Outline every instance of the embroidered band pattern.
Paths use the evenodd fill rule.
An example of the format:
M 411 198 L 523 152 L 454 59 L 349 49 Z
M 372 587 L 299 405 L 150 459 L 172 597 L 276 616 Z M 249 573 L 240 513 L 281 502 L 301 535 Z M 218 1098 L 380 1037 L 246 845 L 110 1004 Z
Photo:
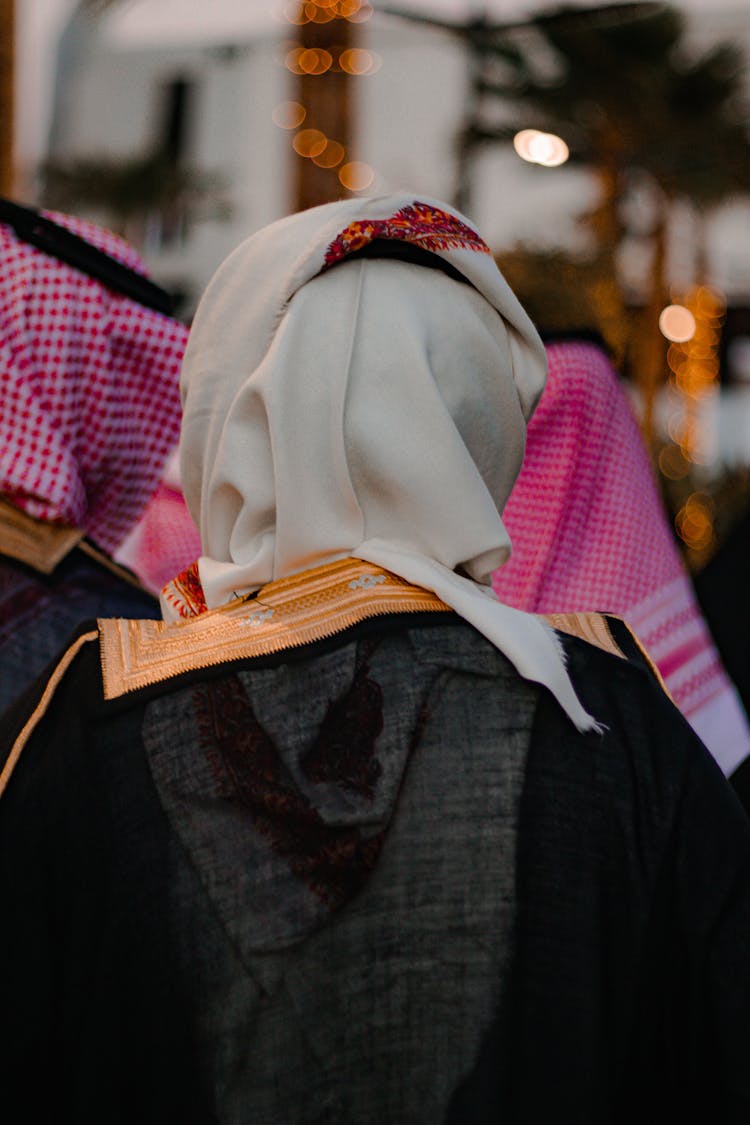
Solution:
M 224 606 L 170 624 L 162 621 L 109 619 L 99 621 L 104 698 L 114 699 L 128 692 L 163 681 L 175 675 L 232 661 L 279 652 L 329 637 L 364 620 L 378 615 L 451 610 L 433 592 L 411 585 L 399 577 L 369 563 L 351 557 L 267 584 L 254 598 L 237 599 Z
M 433 252 L 444 250 L 465 249 L 490 255 L 489 247 L 477 233 L 454 215 L 421 202 L 416 201 L 396 212 L 392 217 L 381 220 L 367 220 L 355 221 L 345 228 L 329 246 L 325 256 L 325 266 L 331 266 L 364 247 L 375 239 L 387 239 L 403 241 Z

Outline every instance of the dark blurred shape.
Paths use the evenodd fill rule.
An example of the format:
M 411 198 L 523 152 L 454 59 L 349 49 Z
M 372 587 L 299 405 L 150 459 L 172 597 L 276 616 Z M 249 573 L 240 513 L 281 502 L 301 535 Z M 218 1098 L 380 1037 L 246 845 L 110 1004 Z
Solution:
M 723 545 L 694 580 L 697 595 L 726 667 L 737 687 L 746 709 L 750 714 L 750 586 L 747 581 L 750 570 L 750 509 L 747 509 Z M 748 770 L 748 790 L 750 794 L 750 766 Z
M 561 249 L 542 250 L 520 244 L 495 256 L 498 266 L 543 335 L 571 334 L 578 337 L 589 332 L 598 334 L 618 367 L 623 363 L 628 328 L 618 304 L 612 301 L 607 262 L 594 258 L 586 258 Z
M 175 163 L 182 161 L 186 154 L 188 130 L 191 118 L 191 108 L 194 91 L 193 85 L 187 78 L 179 77 L 168 83 L 164 89 L 164 110 L 162 138 L 159 147 L 164 158 Z
M 14 143 L 15 121 L 15 0 L 0 0 L 0 194 L 12 194 L 14 186 Z

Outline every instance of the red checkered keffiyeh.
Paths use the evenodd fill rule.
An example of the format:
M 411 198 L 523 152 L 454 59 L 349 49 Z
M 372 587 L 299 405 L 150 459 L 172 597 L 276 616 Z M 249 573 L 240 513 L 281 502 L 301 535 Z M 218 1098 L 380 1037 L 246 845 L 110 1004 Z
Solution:
M 34 518 L 81 528 L 105 550 L 112 551 L 131 527 L 160 481 L 166 457 L 180 436 L 179 368 L 187 337 L 186 326 L 116 293 L 95 280 L 20 240 L 10 228 L 0 223 L 0 251 L 3 263 L 0 291 L 0 488 L 4 496 Z M 127 266 L 146 274 L 139 256 L 126 242 L 90 223 L 53 213 L 47 215 Z

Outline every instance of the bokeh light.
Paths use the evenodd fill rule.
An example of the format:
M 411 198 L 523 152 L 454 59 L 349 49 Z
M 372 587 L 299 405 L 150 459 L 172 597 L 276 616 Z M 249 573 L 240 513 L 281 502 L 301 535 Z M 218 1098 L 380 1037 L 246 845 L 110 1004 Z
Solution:
M 325 4 L 318 1 L 317 3 L 311 2 L 306 3 L 304 7 L 305 15 L 308 22 L 321 23 L 326 23 L 337 17 L 337 13 L 333 4 Z
M 336 19 L 342 19 L 356 23 L 364 22 L 372 16 L 373 10 L 371 5 L 364 0 L 307 0 L 303 3 L 298 0 L 288 0 L 282 11 L 282 15 L 288 22 L 299 25 L 310 23 L 324 24 Z
M 689 497 L 675 518 L 675 525 L 678 533 L 690 550 L 697 552 L 705 551 L 713 544 L 714 538 L 713 509 L 713 499 L 705 492 L 696 492 Z
M 685 478 L 690 470 L 690 464 L 679 445 L 671 444 L 664 447 L 660 452 L 658 460 L 660 470 L 665 477 L 672 480 L 680 480 Z
M 293 129 L 297 128 L 304 122 L 307 112 L 304 106 L 297 102 L 293 101 L 284 101 L 276 106 L 272 113 L 272 120 L 279 128 L 288 129 Z
M 358 76 L 376 73 L 382 65 L 382 61 L 379 55 L 366 49 L 356 48 L 350 48 L 341 52 L 338 62 L 341 69 L 349 74 Z
M 672 304 L 663 309 L 659 318 L 659 329 L 665 338 L 676 343 L 682 343 L 692 339 L 696 330 L 696 322 L 693 314 L 686 306 L 679 304 Z
M 324 49 L 297 47 L 287 53 L 285 60 L 286 67 L 297 75 L 318 75 L 325 74 L 331 68 L 333 61 L 331 53 Z
M 318 156 L 324 151 L 328 143 L 328 141 L 324 133 L 316 129 L 309 128 L 302 130 L 296 134 L 292 143 L 295 151 L 301 156 L 311 158 Z
M 342 185 L 348 190 L 354 192 L 364 191 L 371 185 L 374 179 L 374 171 L 368 164 L 358 161 L 353 161 L 345 164 L 339 171 L 339 179 Z
M 372 15 L 372 7 L 367 3 L 362 3 L 361 0 L 338 0 L 336 7 L 340 16 L 352 22 L 362 22 L 367 19 Z
M 345 154 L 344 146 L 337 141 L 327 140 L 326 146 L 323 150 L 312 157 L 313 163 L 322 168 L 327 169 L 331 169 L 338 166 L 344 158 Z
M 556 167 L 566 162 L 569 157 L 569 147 L 559 136 L 534 129 L 525 129 L 517 133 L 513 140 L 514 149 L 521 158 L 530 163 L 535 163 L 547 167 Z

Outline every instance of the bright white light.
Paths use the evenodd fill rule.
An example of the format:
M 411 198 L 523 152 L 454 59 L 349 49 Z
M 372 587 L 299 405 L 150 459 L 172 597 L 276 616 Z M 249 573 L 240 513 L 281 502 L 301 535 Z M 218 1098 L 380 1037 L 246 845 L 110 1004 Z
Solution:
M 540 135 L 538 130 L 532 129 L 525 129 L 514 135 L 513 144 L 516 152 L 524 160 L 531 161 L 530 150 L 530 144 L 533 139 Z
M 685 343 L 694 336 L 696 329 L 696 322 L 693 314 L 687 307 L 677 304 L 672 304 L 663 309 L 659 318 L 659 329 L 666 339 L 676 343 Z
M 559 136 L 533 129 L 525 129 L 515 135 L 513 142 L 515 150 L 519 156 L 527 162 L 539 164 L 546 167 L 556 167 L 564 163 L 569 158 L 569 150 L 567 145 Z

